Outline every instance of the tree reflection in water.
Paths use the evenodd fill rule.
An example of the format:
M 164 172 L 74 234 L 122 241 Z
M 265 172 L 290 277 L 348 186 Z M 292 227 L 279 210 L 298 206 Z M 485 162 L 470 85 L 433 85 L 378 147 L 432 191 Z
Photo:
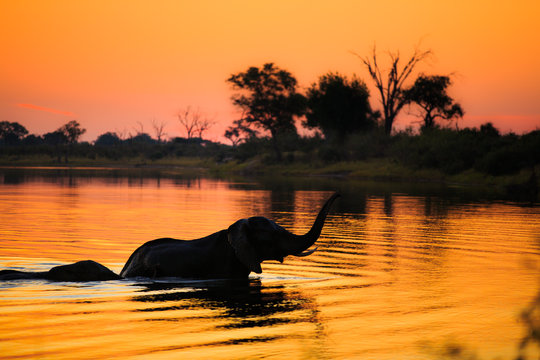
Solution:
M 529 348 L 535 348 L 540 354 L 540 288 L 537 295 L 527 308 L 521 313 L 521 319 L 525 326 L 526 333 L 519 345 L 519 354 L 516 360 L 523 360 L 527 359 L 526 352 Z

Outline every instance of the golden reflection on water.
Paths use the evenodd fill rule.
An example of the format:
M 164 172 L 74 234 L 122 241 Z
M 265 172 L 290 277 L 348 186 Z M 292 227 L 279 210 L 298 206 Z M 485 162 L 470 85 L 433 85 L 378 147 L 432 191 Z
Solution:
M 319 250 L 307 258 L 287 258 L 283 265 L 276 262 L 263 263 L 263 275 L 253 277 L 246 283 L 184 281 L 180 282 L 124 280 L 95 283 L 54 283 L 42 281 L 13 281 L 0 284 L 0 358 L 150 358 L 237 359 L 268 358 L 347 359 L 444 358 L 445 353 L 488 359 L 514 359 L 527 330 L 519 316 L 538 292 L 540 209 L 503 203 L 459 202 L 437 197 L 347 192 L 337 203 L 318 242 Z M 218 180 L 128 179 L 79 178 L 67 181 L 36 178 L 17 184 L 0 184 L 0 267 L 44 269 L 56 264 L 85 259 L 97 260 L 118 272 L 131 252 L 147 240 L 167 236 L 188 239 L 206 235 L 226 227 L 239 218 L 254 215 L 268 216 L 295 233 L 306 232 L 330 191 L 288 191 L 261 189 L 253 184 L 236 184 Z M 532 358 L 540 353 L 536 344 L 530 343 L 525 354 Z M 454 352 L 447 352 L 450 343 Z

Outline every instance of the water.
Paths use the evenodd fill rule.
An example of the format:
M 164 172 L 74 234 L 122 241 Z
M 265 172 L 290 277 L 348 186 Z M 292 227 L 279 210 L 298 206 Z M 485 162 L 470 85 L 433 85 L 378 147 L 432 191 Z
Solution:
M 336 202 L 318 243 L 318 251 L 306 258 L 287 257 L 284 263 L 264 262 L 262 275 L 252 275 L 247 282 L 195 281 L 176 279 L 148 279 L 82 283 L 56 283 L 44 281 L 10 281 L 0 283 L 0 359 L 104 359 L 108 358 L 151 359 L 183 358 L 188 359 L 494 359 L 539 358 L 539 344 L 529 340 L 521 351 L 519 345 L 540 321 L 539 279 L 540 259 L 540 207 L 499 201 L 474 199 L 459 189 L 430 188 L 425 185 L 358 184 L 329 179 L 291 182 L 258 182 L 179 178 L 111 170 L 85 170 L 29 169 L 16 171 L 0 169 L 0 268 L 44 270 L 52 266 L 91 258 L 118 272 L 134 249 L 150 239 L 167 236 L 190 240 L 230 226 L 235 220 L 254 215 L 267 216 L 296 233 L 306 232 L 323 202 L 338 188 L 344 196 Z

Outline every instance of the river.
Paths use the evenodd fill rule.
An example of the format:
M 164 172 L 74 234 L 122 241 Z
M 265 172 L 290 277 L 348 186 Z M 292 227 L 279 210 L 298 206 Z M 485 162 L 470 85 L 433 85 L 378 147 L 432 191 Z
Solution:
M 41 169 L 0 169 L 0 269 L 45 270 L 53 266 L 86 259 L 96 260 L 118 273 L 133 250 L 146 241 L 161 237 L 195 239 L 225 228 L 239 219 L 255 215 L 266 216 L 298 235 L 308 230 L 323 202 L 337 189 L 342 195 L 332 208 L 314 254 L 304 258 L 287 257 L 283 264 L 274 261 L 263 262 L 263 274 L 251 274 L 248 282 L 177 279 L 129 279 L 116 281 L 59 283 L 42 280 L 5 281 L 0 283 L 0 358 L 11 359 L 436 359 L 537 359 L 540 354 L 538 339 L 527 337 L 540 321 L 540 206 L 474 196 L 463 190 L 423 184 L 387 184 L 343 181 L 335 179 L 273 180 L 187 178 L 144 171 L 124 171 L 112 169 Z

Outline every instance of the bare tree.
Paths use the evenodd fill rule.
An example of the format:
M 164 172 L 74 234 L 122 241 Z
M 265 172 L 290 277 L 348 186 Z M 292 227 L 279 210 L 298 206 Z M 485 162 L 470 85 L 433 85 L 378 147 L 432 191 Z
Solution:
M 214 122 L 201 112 L 198 108 L 194 110 L 189 106 L 184 109 L 180 110 L 177 114 L 178 119 L 184 130 L 185 130 L 187 139 L 193 138 L 197 136 L 202 139 L 203 135 L 214 123 Z
M 189 105 L 187 108 L 180 110 L 177 114 L 178 119 L 180 123 L 185 130 L 187 139 L 193 138 L 197 127 L 197 124 L 201 115 L 199 109 L 194 110 L 193 111 Z
M 144 126 L 141 121 L 137 121 L 137 123 L 138 127 L 134 126 L 133 129 L 135 132 L 135 136 L 137 136 L 143 134 L 144 134 Z M 129 136 L 131 138 L 135 137 L 133 136 L 130 131 Z
M 157 122 L 155 118 L 153 118 L 152 121 L 152 126 L 154 130 L 158 143 L 160 143 L 162 142 L 162 138 L 166 136 L 168 134 L 164 131 L 165 125 L 166 127 L 166 122 L 163 121 Z
M 196 127 L 196 131 L 198 135 L 198 136 L 201 140 L 203 137 L 203 133 L 207 131 L 211 126 L 215 124 L 216 123 L 212 120 L 204 116 L 202 116 L 199 120 L 197 125 Z
M 117 129 L 115 129 L 115 133 L 118 137 L 119 139 L 123 141 L 129 138 L 130 135 L 127 129 L 125 128 L 121 131 L 120 131 Z
M 383 77 L 383 72 L 380 67 L 378 62 L 376 49 L 374 45 L 371 57 L 363 57 L 355 53 L 361 60 L 366 67 L 379 93 L 383 111 L 384 128 L 387 135 L 390 135 L 393 125 L 395 119 L 407 101 L 403 96 L 403 90 L 404 84 L 413 71 L 417 64 L 425 59 L 431 54 L 431 50 L 420 51 L 417 47 L 413 54 L 408 60 L 402 68 L 400 62 L 401 58 L 399 52 L 392 53 L 388 53 L 390 60 L 390 68 L 386 77 Z

